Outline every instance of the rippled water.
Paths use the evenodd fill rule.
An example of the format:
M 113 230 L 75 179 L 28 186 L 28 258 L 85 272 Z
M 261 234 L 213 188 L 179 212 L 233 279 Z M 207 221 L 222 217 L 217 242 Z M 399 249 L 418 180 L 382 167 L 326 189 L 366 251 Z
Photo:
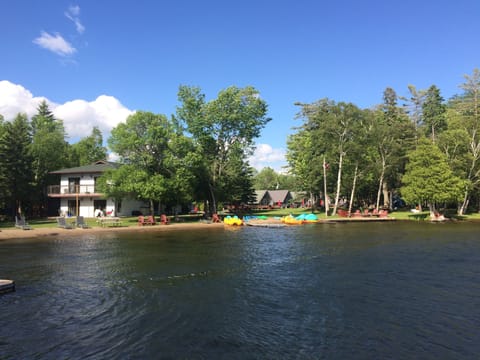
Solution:
M 185 231 L 86 235 L 68 239 L 56 238 L 0 242 L 0 277 L 16 280 L 17 292 L 0 296 L 0 359 L 55 359 L 66 358 L 151 359 L 156 358 L 193 359 L 352 359 L 418 358 L 425 359 L 475 359 L 480 353 L 480 241 L 478 236 L 480 224 L 356 223 L 270 229 L 248 227 L 231 229 L 213 228 L 192 232 Z

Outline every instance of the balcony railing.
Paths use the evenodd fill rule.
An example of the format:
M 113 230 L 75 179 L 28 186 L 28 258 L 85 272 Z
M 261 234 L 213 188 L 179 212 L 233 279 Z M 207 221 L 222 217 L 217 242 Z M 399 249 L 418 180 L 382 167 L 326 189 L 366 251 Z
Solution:
M 64 186 L 58 185 L 52 185 L 47 187 L 48 195 L 73 195 L 77 194 L 81 195 L 98 194 L 96 190 L 94 185 L 68 185 Z

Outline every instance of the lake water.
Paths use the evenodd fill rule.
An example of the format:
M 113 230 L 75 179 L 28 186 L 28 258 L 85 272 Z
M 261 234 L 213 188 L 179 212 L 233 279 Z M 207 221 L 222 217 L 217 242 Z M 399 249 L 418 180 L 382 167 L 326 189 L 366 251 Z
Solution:
M 17 292 L 0 296 L 0 359 L 260 359 L 478 359 L 480 352 L 480 224 L 391 222 L 371 223 L 325 224 L 273 229 L 248 227 L 227 229 L 204 226 L 206 230 L 160 232 L 89 234 L 70 239 L 54 238 L 0 242 L 0 277 L 16 280 Z

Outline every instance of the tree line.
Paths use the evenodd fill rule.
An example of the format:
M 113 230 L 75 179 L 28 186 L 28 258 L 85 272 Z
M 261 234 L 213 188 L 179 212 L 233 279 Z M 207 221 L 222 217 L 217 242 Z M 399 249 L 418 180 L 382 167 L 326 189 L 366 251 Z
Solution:
M 392 87 L 384 90 L 382 103 L 370 109 L 362 109 L 354 104 L 324 99 L 309 104 L 297 103 L 300 109 L 297 117 L 303 122 L 288 139 L 287 159 L 290 170 L 301 187 L 317 198 L 323 198 L 325 193 L 332 196 L 326 198 L 326 206 L 334 215 L 340 206 L 347 204 L 350 212 L 355 207 L 393 208 L 400 198 L 410 206 L 427 207 L 431 212 L 447 208 L 455 208 L 458 214 L 479 209 L 480 160 L 480 106 L 479 101 L 480 71 L 476 68 L 471 75 L 465 75 L 465 82 L 459 85 L 463 92 L 445 101 L 435 84 L 424 90 L 417 90 L 415 86 L 409 85 L 409 98 L 399 97 Z
M 179 86 L 177 111 L 170 116 L 138 110 L 112 130 L 107 142 L 109 150 L 116 154 L 121 166 L 105 173 L 97 183 L 106 196 L 120 199 L 126 196 L 148 201 L 152 213 L 159 207 L 203 201 L 205 210 L 215 213 L 219 203 L 238 204 L 252 202 L 255 189 L 270 189 L 281 188 L 305 192 L 313 200 L 325 199 L 326 210 L 333 215 L 340 206 L 357 207 L 394 208 L 401 198 L 410 206 L 428 207 L 431 211 L 454 206 L 459 214 L 479 207 L 480 164 L 479 107 L 480 71 L 475 69 L 460 86 L 462 92 L 445 102 L 435 84 L 423 91 L 409 85 L 409 98 L 400 98 L 392 88 L 385 89 L 382 103 L 372 108 L 362 109 L 352 103 L 322 99 L 312 103 L 297 103 L 299 110 L 297 117 L 302 122 L 289 137 L 287 143 L 288 175 L 277 174 L 269 167 L 257 173 L 247 161 L 253 153 L 255 140 L 269 121 L 267 104 L 254 87 L 229 87 L 219 92 L 216 98 L 208 101 L 199 87 Z M 46 102 L 42 102 L 31 119 L 20 113 L 11 121 L 5 121 L 0 115 L 0 206 L 5 214 L 21 211 L 40 216 L 48 212 L 47 185 L 57 183 L 49 172 L 63 168 L 85 165 L 108 157 L 99 128 L 93 128 L 92 134 L 71 145 L 61 119 L 55 118 Z
M 112 130 L 107 142 L 109 150 L 115 153 L 121 166 L 106 172 L 98 181 L 99 190 L 109 197 L 120 199 L 126 196 L 149 202 L 152 214 L 159 207 L 203 201 L 206 210 L 215 213 L 219 203 L 247 203 L 253 199 L 253 171 L 247 160 L 254 150 L 254 140 L 260 136 L 261 129 L 271 120 L 267 116 L 267 105 L 255 88 L 251 87 L 240 88 L 233 86 L 219 92 L 218 97 L 208 102 L 199 87 L 180 86 L 178 94 L 179 105 L 174 115 L 155 114 L 147 111 L 137 111 Z M 43 216 L 48 213 L 47 185 L 58 183 L 58 179 L 52 177 L 51 171 L 90 164 L 98 160 L 107 158 L 107 148 L 103 146 L 102 134 L 98 128 L 92 129 L 92 134 L 73 144 L 69 144 L 62 120 L 54 117 L 46 102 L 42 102 L 31 120 L 24 114 L 18 114 L 13 121 L 6 121 L 0 116 L 0 206 L 4 214 L 27 213 L 31 215 Z
M 12 215 L 18 213 L 28 213 L 29 215 L 42 216 L 46 215 L 48 211 L 47 185 L 52 184 L 55 180 L 49 172 L 63 168 L 79 166 L 89 164 L 99 159 L 105 159 L 107 155 L 107 150 L 103 145 L 102 134 L 98 128 L 93 128 L 91 135 L 85 137 L 73 144 L 69 144 L 62 120 L 56 118 L 50 110 L 46 101 L 42 101 L 37 108 L 37 112 L 30 120 L 25 113 L 20 113 L 11 121 L 5 121 L 2 115 L 0 115 L 0 210 L 5 215 Z

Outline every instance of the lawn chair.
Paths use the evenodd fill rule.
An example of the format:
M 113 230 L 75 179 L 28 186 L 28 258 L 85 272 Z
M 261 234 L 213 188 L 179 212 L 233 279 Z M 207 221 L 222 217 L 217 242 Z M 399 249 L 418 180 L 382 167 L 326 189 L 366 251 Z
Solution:
M 77 216 L 76 219 L 76 226 L 82 228 L 82 229 L 86 229 L 90 227 L 86 224 L 86 223 L 83 216 Z
M 139 216 L 138 219 L 138 226 L 142 226 L 146 225 L 146 224 L 144 216 Z
M 156 224 L 154 216 L 150 215 L 151 216 L 148 216 L 146 223 L 148 225 L 154 225 Z
M 23 230 L 30 230 L 32 229 L 26 221 L 24 217 L 22 216 L 21 215 L 19 219 L 19 217 L 15 216 L 15 227 L 20 228 Z
M 73 229 L 73 227 L 69 224 L 66 223 L 66 221 L 65 217 L 57 217 L 57 219 L 58 227 L 66 229 Z
M 161 214 L 160 218 L 160 222 L 165 225 L 167 225 L 169 223 L 169 219 L 168 218 L 165 214 Z
M 218 214 L 214 213 L 212 216 L 212 223 L 219 223 L 221 222 L 219 217 Z

